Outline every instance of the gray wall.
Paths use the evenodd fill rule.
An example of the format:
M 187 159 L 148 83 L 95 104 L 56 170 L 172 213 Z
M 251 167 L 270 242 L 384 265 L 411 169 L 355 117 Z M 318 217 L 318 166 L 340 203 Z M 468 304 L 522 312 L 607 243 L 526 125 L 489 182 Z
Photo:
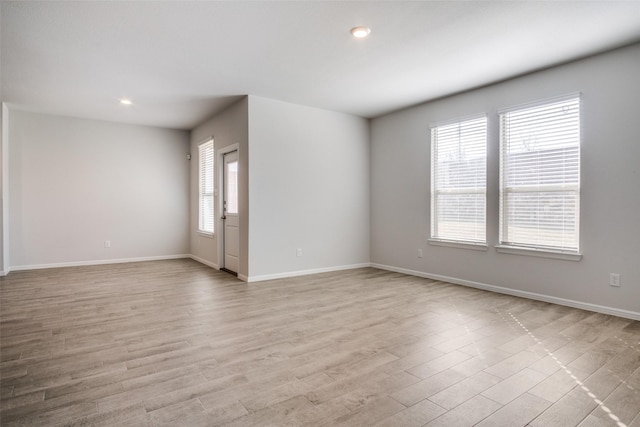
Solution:
M 237 143 L 240 149 L 241 223 L 240 275 L 252 280 L 369 264 L 420 274 L 438 276 L 462 283 L 485 285 L 640 313 L 640 175 L 637 119 L 640 108 L 640 44 L 401 111 L 372 120 L 251 96 L 242 100 L 188 133 L 181 131 L 68 118 L 3 109 L 3 133 L 10 178 L 3 183 L 10 216 L 3 216 L 5 230 L 9 229 L 9 261 L 2 269 L 189 254 L 213 266 L 217 265 L 219 241 L 197 234 L 197 144 L 212 135 L 217 150 Z M 497 109 L 574 92 L 582 92 L 582 148 L 581 261 L 575 262 L 495 253 L 498 233 L 498 150 Z M 429 220 L 429 124 L 484 112 L 489 115 L 488 208 L 488 236 L 490 248 L 487 252 L 427 245 Z M 608 287 L 608 273 L 621 273 L 622 288 Z M 184 158 L 187 151 L 193 155 L 191 163 Z M 111 240 L 112 248 L 104 248 L 104 240 Z M 417 249 L 424 250 L 424 258 L 417 258 Z M 296 247 L 304 252 L 297 258 Z
M 189 150 L 188 132 L 45 115 L 13 110 L 10 115 L 9 178 L 10 264 L 11 268 L 125 259 L 175 256 L 189 253 L 188 217 L 189 163 L 185 158 Z M 104 248 L 104 240 L 111 240 L 111 248 Z
M 239 153 L 239 219 L 240 223 L 239 274 L 246 277 L 248 273 L 248 214 L 249 210 L 248 199 L 248 154 L 247 150 L 248 132 L 248 100 L 245 96 L 243 99 L 198 126 L 191 131 L 191 150 L 192 158 L 191 162 L 190 235 L 191 254 L 200 261 L 216 268 L 219 268 L 219 252 L 221 244 L 218 240 L 218 231 L 222 225 L 220 221 L 220 197 L 215 197 L 216 220 L 214 232 L 214 236 L 204 236 L 198 233 L 198 193 L 199 189 L 198 176 L 198 145 L 211 137 L 214 139 L 214 148 L 216 159 L 215 168 L 216 178 L 221 170 L 222 166 L 219 162 L 218 155 L 219 150 L 238 143 Z
M 249 280 L 257 280 L 276 276 L 369 263 L 369 125 L 368 120 L 349 115 L 250 96 L 249 101 L 249 189 L 250 193 Z M 304 255 L 297 257 L 296 248 L 301 248 Z
M 425 104 L 374 119 L 372 125 L 371 262 L 389 267 L 501 287 L 633 312 L 640 313 L 640 150 L 638 120 L 640 116 L 640 45 L 636 45 L 480 89 Z M 578 262 L 497 253 L 493 247 L 498 240 L 498 144 L 497 109 L 573 92 L 582 92 L 581 252 L 585 256 Z M 430 156 L 429 124 L 485 112 L 489 115 L 488 201 L 487 210 L 489 250 L 485 252 L 428 245 L 429 226 Z M 620 273 L 622 285 L 619 289 L 608 286 L 610 272 Z M 417 248 L 424 249 L 424 259 L 417 258 Z

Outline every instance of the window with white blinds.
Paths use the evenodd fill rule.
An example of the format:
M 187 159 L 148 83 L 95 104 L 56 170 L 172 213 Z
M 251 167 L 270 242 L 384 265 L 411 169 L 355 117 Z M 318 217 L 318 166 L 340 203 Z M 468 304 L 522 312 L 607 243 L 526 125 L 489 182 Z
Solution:
M 211 234 L 214 232 L 214 150 L 213 139 L 199 145 L 198 153 L 199 155 L 199 231 Z
M 431 238 L 436 240 L 481 244 L 486 243 L 486 196 L 487 118 L 481 117 L 431 128 Z
M 580 98 L 575 96 L 568 99 L 558 100 L 530 107 L 505 111 L 500 114 L 500 244 L 510 246 L 518 246 L 531 249 L 577 253 L 579 248 L 580 162 Z

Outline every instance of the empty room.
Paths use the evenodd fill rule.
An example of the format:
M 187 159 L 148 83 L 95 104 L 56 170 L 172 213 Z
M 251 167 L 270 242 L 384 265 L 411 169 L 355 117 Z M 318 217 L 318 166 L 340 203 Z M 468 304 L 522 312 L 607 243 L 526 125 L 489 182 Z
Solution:
M 640 1 L 32 1 L 0 0 L 0 99 L 2 103 L 0 166 L 0 425 L 7 426 L 368 426 L 640 427 Z

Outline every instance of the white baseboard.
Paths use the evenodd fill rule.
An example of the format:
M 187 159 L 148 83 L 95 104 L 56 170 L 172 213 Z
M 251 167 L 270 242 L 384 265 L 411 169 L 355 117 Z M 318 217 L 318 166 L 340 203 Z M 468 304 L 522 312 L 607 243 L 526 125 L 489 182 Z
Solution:
M 190 258 L 190 255 L 186 254 L 180 254 L 176 255 L 157 256 L 149 257 L 126 258 L 103 260 L 95 260 L 71 262 L 32 265 L 12 266 L 9 271 L 22 271 L 42 269 L 68 267 L 99 265 L 124 263 L 152 261 L 176 259 Z
M 322 268 L 305 270 L 272 274 L 264 275 L 243 277 L 242 280 L 246 279 L 247 282 L 254 282 L 286 278 L 322 273 L 340 271 L 361 268 L 370 267 L 371 263 L 361 263 L 359 264 L 355 264 Z
M 239 279 L 248 282 L 255 282 L 331 272 L 369 267 L 420 277 L 509 295 L 547 302 L 630 319 L 640 320 L 640 312 L 626 310 L 594 304 L 508 288 L 472 281 L 434 274 L 376 263 L 361 263 L 355 264 L 264 275 L 254 276 L 237 275 Z M 97 260 L 73 262 L 16 266 L 0 272 L 0 276 L 5 276 L 12 271 L 21 271 L 53 268 L 96 265 L 152 261 L 189 258 L 215 269 L 219 270 L 219 265 L 190 254 L 175 255 L 104 260 Z
M 466 280 L 401 268 L 381 264 L 371 263 L 370 267 L 396 272 L 460 285 L 490 291 L 520 297 L 552 303 L 615 316 L 636 320 L 640 320 L 640 312 L 636 312 L 572 300 L 541 294 L 507 288 Z
M 187 257 L 192 259 L 202 264 L 206 265 L 215 269 L 218 270 L 220 269 L 218 265 L 212 262 L 196 256 L 194 255 L 188 255 Z

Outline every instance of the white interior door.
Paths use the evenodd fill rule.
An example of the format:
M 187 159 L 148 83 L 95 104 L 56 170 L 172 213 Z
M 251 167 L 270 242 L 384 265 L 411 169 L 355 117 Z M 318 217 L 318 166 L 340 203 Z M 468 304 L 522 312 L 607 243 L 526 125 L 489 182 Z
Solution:
M 226 270 L 237 274 L 239 262 L 239 230 L 238 207 L 238 151 L 233 151 L 224 154 L 223 189 L 223 211 L 224 233 L 224 258 L 222 267 Z

